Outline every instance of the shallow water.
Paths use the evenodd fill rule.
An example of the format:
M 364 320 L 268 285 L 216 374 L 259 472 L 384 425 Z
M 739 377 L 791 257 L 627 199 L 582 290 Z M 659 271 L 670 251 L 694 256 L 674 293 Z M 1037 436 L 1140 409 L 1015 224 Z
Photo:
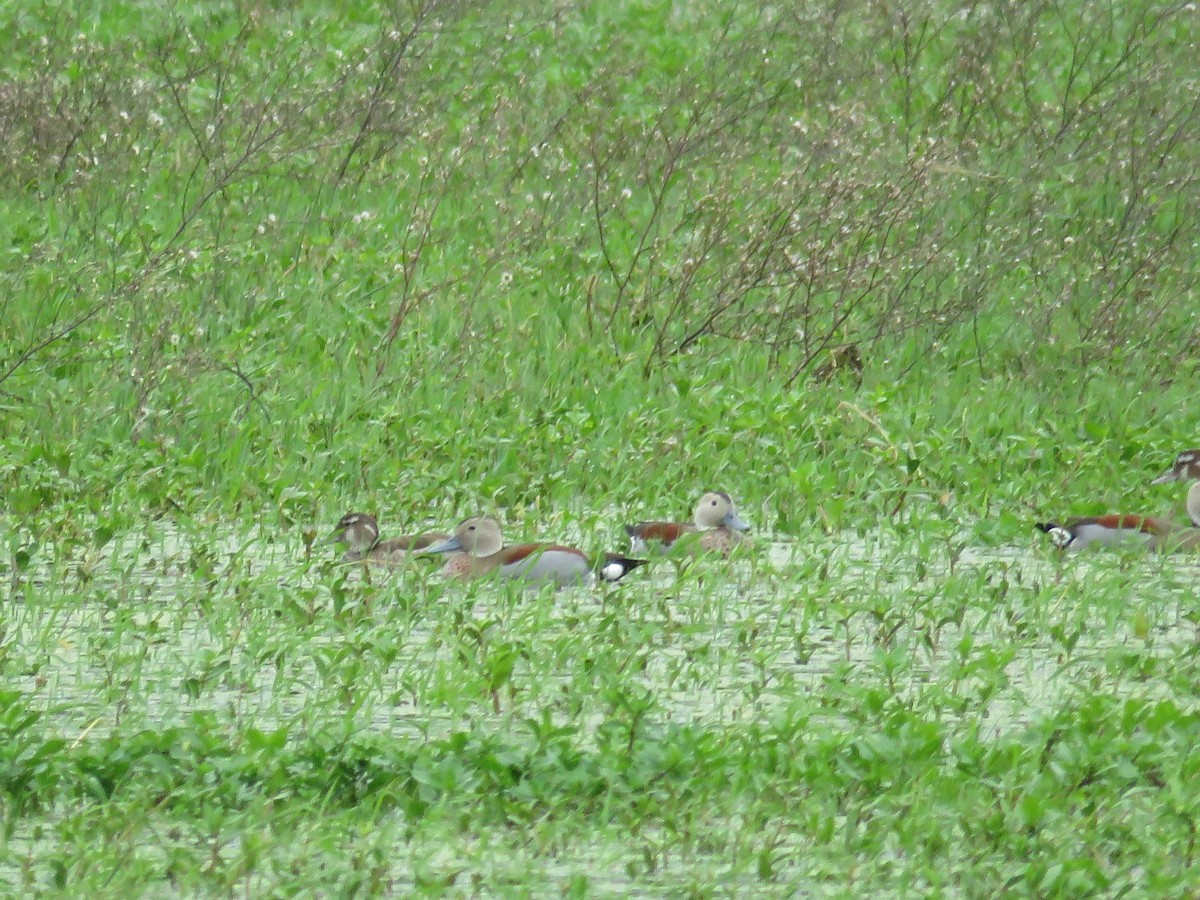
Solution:
M 445 640 L 445 609 L 394 620 L 388 594 L 407 594 L 419 605 L 427 570 L 374 571 L 370 614 L 341 631 L 321 606 L 329 585 L 345 578 L 344 593 L 364 592 L 359 569 L 342 570 L 316 555 L 307 563 L 298 540 L 265 540 L 257 533 L 208 535 L 200 558 L 190 536 L 161 526 L 152 537 L 130 536 L 61 566 L 25 572 L 7 622 L 11 656 L 36 647 L 16 682 L 65 736 L 102 735 L 130 716 L 149 725 L 169 723 L 202 709 L 268 729 L 319 707 L 341 713 L 354 705 L 362 727 L 410 737 L 452 728 L 456 716 L 438 703 L 422 702 L 422 692 L 437 692 L 427 673 L 452 666 L 457 649 Z M 957 620 L 942 624 L 935 647 L 918 647 L 904 628 L 930 619 L 920 607 L 937 603 L 942 580 L 952 573 L 949 559 L 923 562 L 895 539 L 823 539 L 771 543 L 751 561 L 697 560 L 679 578 L 668 561 L 635 573 L 617 588 L 518 594 L 490 583 L 438 586 L 432 603 L 461 602 L 468 621 L 487 622 L 497 635 L 539 646 L 613 614 L 637 623 L 652 637 L 634 681 L 652 695 L 664 720 L 722 723 L 766 717 L 802 692 L 821 691 L 829 679 L 878 665 L 889 647 L 903 646 L 902 676 L 893 683 L 898 695 L 918 699 L 926 685 L 941 678 L 965 634 L 979 646 L 1008 630 L 988 598 L 972 598 Z M 1058 648 L 1032 641 L 1004 668 L 1007 684 L 988 698 L 987 719 L 998 732 L 1051 709 L 1071 681 L 1079 661 L 1127 645 L 1147 654 L 1168 653 L 1195 638 L 1192 625 L 1165 621 L 1140 637 L 1120 618 L 1086 629 L 1071 649 L 1072 665 L 1062 665 Z M 1058 603 L 1077 604 L 1090 579 L 1112 571 L 1115 557 L 1084 553 L 1057 564 L 1052 554 L 1004 548 L 967 548 L 953 563 L 957 589 L 973 577 L 1012 584 L 1006 615 L 1024 615 L 1016 595 L 1034 596 L 1059 579 Z M 321 650 L 336 651 L 358 626 L 373 634 L 384 628 L 397 643 L 397 658 L 387 667 L 373 666 L 366 697 L 342 697 Z M 549 669 L 531 659 L 540 683 L 515 694 L 517 704 L 569 688 L 577 672 Z M 308 596 L 314 627 L 297 640 L 295 623 L 268 620 L 288 593 Z M 1160 577 L 1174 565 L 1180 605 L 1200 569 L 1191 558 L 1138 560 Z M 264 667 L 274 642 L 285 663 Z M 890 644 L 877 638 L 879 629 L 894 631 Z M 244 595 L 231 613 L 229 591 Z M 268 592 L 266 609 L 256 609 L 256 598 Z
M 419 564 L 364 580 L 360 569 L 335 565 L 332 547 L 308 560 L 295 537 L 267 540 L 259 533 L 192 536 L 159 525 L 151 536 L 128 535 L 106 547 L 6 575 L 13 588 L 5 623 L 6 679 L 43 712 L 46 727 L 71 742 L 93 740 L 118 728 L 161 728 L 207 712 L 224 728 L 347 724 L 356 731 L 420 741 L 469 726 L 506 732 L 544 714 L 576 726 L 580 742 L 613 715 L 612 693 L 648 703 L 644 734 L 681 722 L 716 727 L 798 721 L 838 729 L 843 706 L 822 699 L 865 687 L 885 689 L 893 701 L 952 727 L 969 724 L 986 737 L 1010 734 L 1099 685 L 1131 696 L 1172 697 L 1172 686 L 1138 668 L 1186 652 L 1196 640 L 1196 625 L 1187 618 L 1200 568 L 1194 558 L 1087 553 L 1061 559 L 1037 545 L 964 549 L 955 556 L 892 536 L 829 536 L 765 543 L 744 561 L 695 560 L 680 573 L 667 560 L 639 570 L 614 589 L 525 592 L 498 583 L 442 584 Z M 629 885 L 630 845 L 614 836 L 598 836 L 592 844 L 548 857 L 510 845 L 471 849 L 518 878 L 537 856 L 546 884 L 585 870 L 593 886 L 617 892 Z M 720 860 L 664 855 L 662 863 L 636 881 L 669 889 L 682 869 L 732 888 L 755 881 L 753 873 L 727 870 Z M 520 648 L 513 679 L 493 696 L 481 685 L 478 658 L 505 646 Z M 437 849 L 416 839 L 406 849 L 436 868 Z

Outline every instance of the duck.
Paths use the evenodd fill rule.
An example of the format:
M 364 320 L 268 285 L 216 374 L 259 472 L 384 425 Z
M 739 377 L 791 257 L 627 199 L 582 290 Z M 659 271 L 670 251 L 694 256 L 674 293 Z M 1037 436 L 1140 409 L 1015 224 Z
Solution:
M 703 494 L 695 509 L 692 522 L 647 521 L 623 526 L 631 541 L 632 553 L 645 553 L 652 543 L 667 549 L 689 545 L 692 551 L 716 552 L 728 557 L 737 546 L 747 541 L 745 534 L 751 527 L 738 516 L 729 494 L 722 491 L 710 491 Z
M 1063 550 L 1080 550 L 1090 546 L 1144 545 L 1149 549 L 1185 549 L 1200 548 L 1200 449 L 1179 453 L 1170 469 L 1153 480 L 1151 484 L 1163 484 L 1181 480 L 1194 480 L 1186 501 L 1187 512 L 1196 531 L 1180 528 L 1170 519 L 1147 515 L 1115 514 L 1093 517 L 1072 517 L 1059 522 L 1035 522 L 1035 527 L 1048 535 L 1056 547 Z
M 1071 517 L 1058 522 L 1051 521 L 1035 523 L 1035 527 L 1048 535 L 1052 543 L 1060 550 L 1078 551 L 1093 545 L 1109 547 L 1141 543 L 1149 547 L 1160 546 L 1174 526 L 1169 520 L 1150 516 L 1127 514 L 1111 514 L 1094 517 Z
M 1185 509 L 1189 518 L 1191 527 L 1176 528 L 1166 540 L 1166 544 L 1173 549 L 1200 549 L 1200 448 L 1181 452 L 1176 457 L 1171 467 L 1161 475 L 1151 481 L 1151 484 L 1158 485 L 1187 480 L 1192 482 L 1185 499 Z
M 342 559 L 347 562 L 361 561 L 366 563 L 392 566 L 402 564 L 412 555 L 434 544 L 449 539 L 448 533 L 430 532 L 381 540 L 377 519 L 372 514 L 349 512 L 340 519 L 333 532 L 323 543 L 328 544 L 340 543 L 347 547 Z
M 619 581 L 632 570 L 645 564 L 646 560 L 636 559 L 613 553 L 606 553 L 594 561 L 580 549 L 564 545 L 545 543 L 527 543 L 505 546 L 500 522 L 489 516 L 474 516 L 461 521 L 453 536 L 425 548 L 422 552 L 429 554 L 451 553 L 460 555 L 451 575 L 464 579 L 485 577 L 495 572 L 506 578 L 533 584 L 554 584 L 560 587 L 576 584 L 590 584 L 599 581 L 610 583 Z

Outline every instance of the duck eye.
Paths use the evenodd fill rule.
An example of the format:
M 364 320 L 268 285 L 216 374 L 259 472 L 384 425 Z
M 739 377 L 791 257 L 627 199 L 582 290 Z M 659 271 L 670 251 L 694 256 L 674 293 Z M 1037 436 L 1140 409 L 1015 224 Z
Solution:
M 470 531 L 472 531 L 476 530 L 476 526 L 474 525 L 472 525 L 468 527 L 469 532 Z

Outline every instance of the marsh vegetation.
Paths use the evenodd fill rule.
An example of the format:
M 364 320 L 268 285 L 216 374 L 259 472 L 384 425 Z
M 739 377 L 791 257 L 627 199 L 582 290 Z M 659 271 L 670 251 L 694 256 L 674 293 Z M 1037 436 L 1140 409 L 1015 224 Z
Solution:
M 1200 83 L 1194 76 L 1200 21 L 1185 3 L 840 4 L 414 3 L 41 6 L 9 9 L 0 92 L 0 187 L 6 237 L 0 275 L 0 457 L 5 598 L 0 620 L 0 882 L 17 894 L 616 893 L 1179 895 L 1196 891 L 1196 561 L 1116 552 L 1060 560 L 1031 524 L 1051 516 L 1134 510 L 1182 516 L 1180 493 L 1147 481 L 1197 439 Z M 369 582 L 315 543 L 349 508 L 378 512 L 384 533 L 442 529 L 477 511 L 499 514 L 510 535 L 624 550 L 623 522 L 683 515 L 704 488 L 729 490 L 755 531 L 755 552 L 730 564 L 653 565 L 606 591 L 534 592 L 435 580 L 419 562 Z

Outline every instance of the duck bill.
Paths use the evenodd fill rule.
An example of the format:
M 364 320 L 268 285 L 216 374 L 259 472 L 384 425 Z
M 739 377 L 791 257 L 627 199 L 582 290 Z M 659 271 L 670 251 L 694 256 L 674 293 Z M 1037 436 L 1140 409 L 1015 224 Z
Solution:
M 342 542 L 344 538 L 344 529 L 339 529 L 317 543 L 320 546 L 324 546 Z
M 732 509 L 722 520 L 722 524 L 733 530 L 741 532 L 745 532 L 750 530 L 750 526 L 738 516 Z
M 1157 485 L 1169 483 L 1179 480 L 1180 476 L 1179 472 L 1173 468 L 1149 482 L 1154 485 Z
M 421 551 L 422 553 L 435 554 L 453 552 L 461 552 L 463 548 L 461 543 L 457 537 L 452 537 L 446 540 L 428 547 Z

